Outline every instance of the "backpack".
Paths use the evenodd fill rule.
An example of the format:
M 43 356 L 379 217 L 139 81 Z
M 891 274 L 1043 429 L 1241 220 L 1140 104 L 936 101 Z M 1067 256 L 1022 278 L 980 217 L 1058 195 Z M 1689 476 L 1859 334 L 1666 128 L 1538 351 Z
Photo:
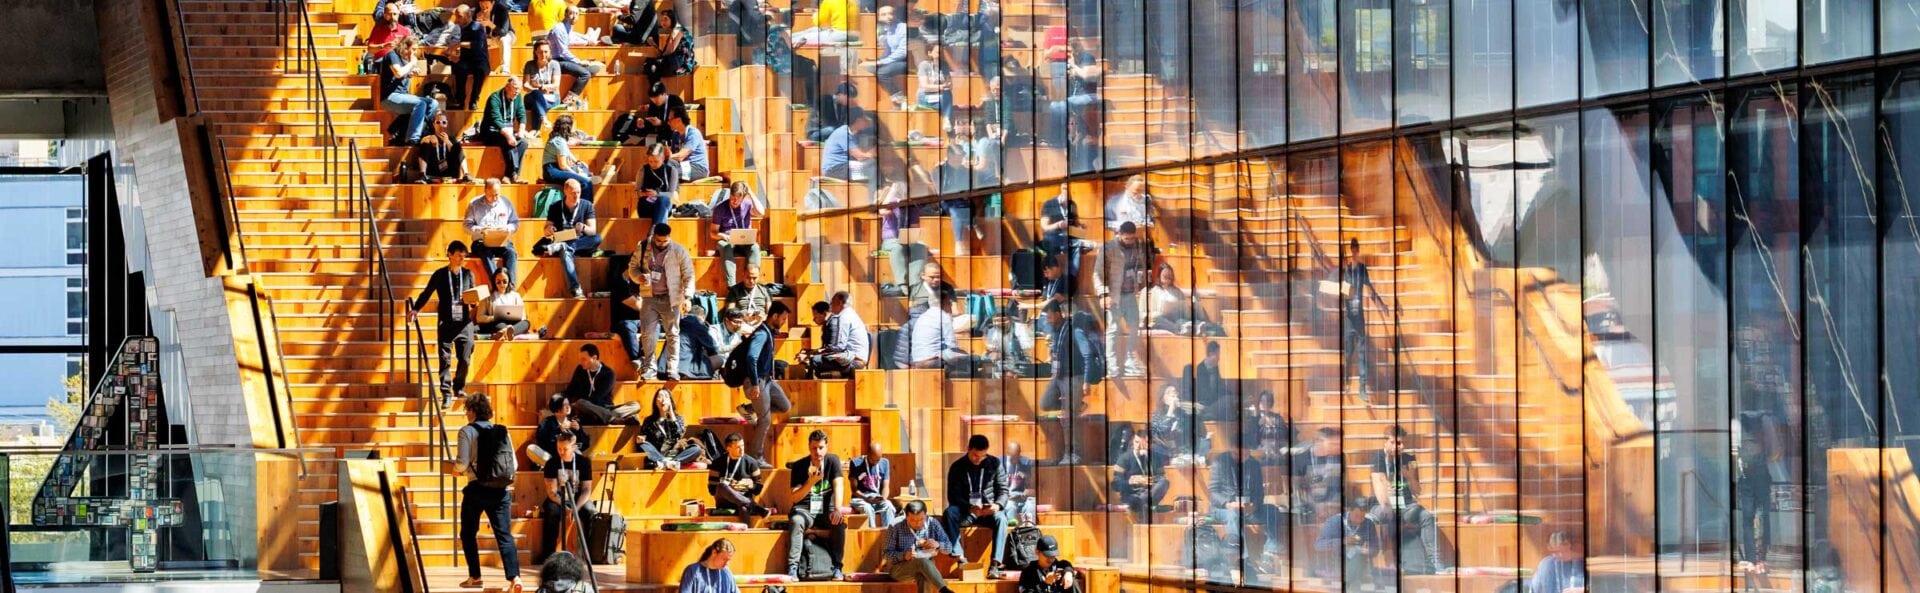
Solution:
M 671 217 L 684 218 L 706 218 L 710 216 L 710 209 L 708 205 L 695 202 L 687 202 L 675 206 L 670 212 Z
M 617 116 L 613 121 L 610 139 L 623 144 L 630 138 L 639 133 L 638 124 L 640 118 L 632 111 L 626 111 Z
M 1211 575 L 1225 575 L 1231 568 L 1230 558 L 1235 558 L 1239 555 L 1230 547 L 1216 528 L 1210 522 L 1191 526 L 1191 537 L 1188 542 L 1188 566 L 1208 570 Z
M 564 195 L 558 187 L 548 186 L 541 189 L 536 193 L 533 204 L 533 212 L 526 218 L 545 219 L 552 205 L 564 201 Z
M 1014 528 L 1008 535 L 1008 546 L 1004 554 L 1003 566 L 1016 567 L 1024 567 L 1038 560 L 1037 545 L 1042 532 L 1038 526 L 1030 525 L 1025 525 Z
M 730 352 L 721 369 L 721 376 L 727 386 L 736 388 L 745 386 L 749 378 L 751 366 L 757 364 L 749 352 L 749 343 L 760 330 L 756 331 L 745 338 Z
M 492 424 L 484 428 L 474 424 L 478 437 L 474 458 L 475 462 L 473 469 L 475 476 L 474 483 L 484 487 L 504 489 L 513 485 L 517 464 L 508 430 L 500 424 Z
M 833 573 L 832 560 L 826 549 L 808 537 L 803 543 L 800 558 L 800 564 L 797 569 L 799 579 L 805 581 L 822 581 L 830 579 Z
M 1108 376 L 1107 359 L 1104 350 L 1104 342 L 1093 325 L 1092 317 L 1083 312 L 1076 312 L 1069 322 L 1074 326 L 1070 329 L 1083 339 L 1078 340 L 1084 347 L 1075 346 L 1084 360 L 1087 370 L 1083 379 L 1086 385 L 1098 385 Z

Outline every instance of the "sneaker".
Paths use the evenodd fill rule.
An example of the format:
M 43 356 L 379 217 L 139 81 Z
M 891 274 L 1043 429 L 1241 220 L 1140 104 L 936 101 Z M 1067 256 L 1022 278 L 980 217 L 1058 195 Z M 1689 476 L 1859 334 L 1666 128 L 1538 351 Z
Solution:
M 666 382 L 677 382 L 681 381 L 681 375 L 676 372 L 671 372 L 666 375 Z
M 751 403 L 743 403 L 736 407 L 736 410 L 748 425 L 756 424 L 757 416 L 754 411 L 753 407 Z
M 571 291 L 572 298 L 581 299 L 585 297 L 585 295 L 582 289 L 576 288 Z
M 653 370 L 649 369 L 639 373 L 639 380 L 642 382 L 646 382 L 655 381 L 657 378 L 657 373 Z
M 836 568 L 833 571 L 831 578 L 832 581 L 844 581 L 845 577 L 841 569 Z
M 996 564 L 989 567 L 987 573 L 987 578 L 990 580 L 999 580 L 1003 577 L 1001 567 Z
M 1083 460 L 1076 454 L 1070 453 L 1063 456 L 1058 460 L 1054 462 L 1054 465 L 1073 465 L 1080 464 Z
M 800 575 L 798 567 L 789 567 L 786 573 L 788 577 L 797 581 L 800 579 Z
M 769 462 L 763 459 L 758 459 L 757 464 L 758 468 L 762 470 L 771 470 L 776 468 L 776 466 Z M 771 515 L 771 509 L 767 510 L 769 518 Z

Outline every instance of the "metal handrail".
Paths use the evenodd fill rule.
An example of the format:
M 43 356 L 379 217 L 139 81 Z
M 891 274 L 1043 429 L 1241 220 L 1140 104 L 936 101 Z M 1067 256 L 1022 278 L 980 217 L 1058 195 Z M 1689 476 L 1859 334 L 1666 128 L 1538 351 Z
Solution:
M 408 371 L 408 383 L 414 385 L 416 393 L 427 401 L 420 407 L 421 413 L 429 416 L 423 423 L 431 427 L 429 445 L 433 452 L 434 461 L 443 464 L 454 460 L 450 440 L 446 435 L 445 411 L 437 392 L 437 384 L 426 381 L 430 377 L 424 332 L 417 318 L 410 317 L 408 321 L 408 344 L 407 353 L 411 362 L 407 365 Z M 442 501 L 449 500 L 452 490 L 452 478 L 444 471 L 436 471 L 437 485 Z M 442 520 L 447 518 L 447 508 L 443 502 L 439 507 Z
M 290 14 L 286 17 L 289 28 L 297 25 L 292 46 L 286 49 L 293 54 L 295 69 L 301 72 L 305 83 L 305 97 L 309 106 L 317 104 L 320 117 L 319 139 L 323 153 L 323 175 L 328 184 L 335 211 L 339 211 L 342 205 L 341 196 L 343 183 L 340 178 L 341 169 L 339 140 L 321 67 L 321 61 L 306 0 L 276 0 L 280 11 L 294 10 L 298 12 L 297 22 Z M 357 153 L 349 155 L 357 161 Z M 350 193 L 348 207 L 352 207 Z

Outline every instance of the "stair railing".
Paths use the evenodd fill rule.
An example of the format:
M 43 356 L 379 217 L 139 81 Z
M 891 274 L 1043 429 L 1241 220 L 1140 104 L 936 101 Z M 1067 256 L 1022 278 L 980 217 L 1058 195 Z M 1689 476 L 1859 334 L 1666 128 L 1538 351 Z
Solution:
M 451 500 L 453 478 L 442 468 L 455 459 L 445 422 L 445 409 L 439 396 L 437 379 L 429 366 L 423 329 L 417 318 L 410 318 L 408 322 L 409 343 L 408 354 L 413 362 L 408 365 L 408 381 L 419 396 L 425 400 L 418 410 L 426 416 L 421 423 L 429 429 L 428 443 L 436 469 L 437 487 L 442 504 L 438 505 L 441 520 L 447 519 L 447 500 Z
M 340 212 L 344 182 L 340 178 L 345 172 L 340 161 L 341 150 L 321 65 L 321 56 L 313 34 L 313 28 L 306 0 L 275 0 L 280 10 L 285 15 L 292 32 L 283 57 L 290 52 L 293 56 L 294 70 L 301 73 L 305 83 L 304 98 L 309 106 L 316 105 L 320 118 L 317 134 L 323 155 L 323 175 L 327 182 L 334 210 Z M 347 156 L 358 161 L 357 151 Z M 352 208 L 350 192 L 346 206 Z M 297 19 L 286 11 L 298 12 Z

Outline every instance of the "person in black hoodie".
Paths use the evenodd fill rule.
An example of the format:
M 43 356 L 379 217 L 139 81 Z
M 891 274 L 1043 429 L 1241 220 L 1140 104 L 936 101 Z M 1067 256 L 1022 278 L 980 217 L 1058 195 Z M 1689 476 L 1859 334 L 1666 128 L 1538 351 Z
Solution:
M 791 315 L 791 310 L 782 302 L 774 301 L 768 308 L 765 322 L 753 327 L 745 338 L 729 355 L 729 366 L 743 373 L 741 386 L 746 402 L 737 409 L 753 428 L 754 446 L 750 449 L 764 465 L 771 428 L 772 413 L 783 413 L 790 410 L 791 404 L 782 387 L 778 384 L 775 364 L 776 332 L 781 330 Z M 746 326 L 745 316 L 735 309 L 728 309 L 725 320 L 729 329 L 737 334 Z
M 576 436 L 575 445 L 584 451 L 590 447 L 590 438 L 582 429 L 582 425 L 572 417 L 572 407 L 564 394 L 552 394 L 547 407 L 551 414 L 542 420 L 536 429 L 534 443 L 544 455 L 536 456 L 529 451 L 529 458 L 543 465 L 546 459 L 556 452 L 558 436 L 563 431 L 573 432 Z
M 943 527 L 958 540 L 963 526 L 980 526 L 993 528 L 993 548 L 988 570 L 988 579 L 1000 579 L 1009 523 L 1006 511 L 1008 497 L 1008 481 L 999 459 L 987 453 L 989 439 L 984 435 L 975 434 L 969 438 L 966 455 L 951 464 L 946 479 L 946 498 L 948 505 L 943 514 Z
M 1289 541 L 1283 530 L 1284 516 L 1276 505 L 1264 501 L 1269 493 L 1263 468 L 1269 463 L 1255 456 L 1249 445 L 1257 441 L 1257 433 L 1249 430 L 1244 432 L 1241 444 L 1213 458 L 1207 492 L 1213 519 L 1225 524 L 1229 549 L 1241 549 L 1243 525 L 1250 523 L 1260 526 L 1264 540 L 1264 551 L 1271 557 L 1283 551 L 1283 542 Z
M 1190 386 L 1192 393 L 1190 400 L 1198 404 L 1197 414 L 1201 420 L 1228 421 L 1234 419 L 1236 410 L 1232 407 L 1233 392 L 1221 373 L 1221 346 L 1219 342 L 1211 341 L 1206 343 L 1205 356 L 1201 361 L 1187 365 L 1183 371 L 1180 384 Z
M 1120 500 L 1128 505 L 1128 510 L 1137 524 L 1144 524 L 1149 522 L 1154 507 L 1160 504 L 1170 490 L 1171 483 L 1158 473 L 1169 456 L 1163 448 L 1150 446 L 1146 432 L 1134 432 L 1130 440 L 1130 449 L 1116 460 L 1117 472 L 1112 485 L 1113 491 L 1120 495 Z

